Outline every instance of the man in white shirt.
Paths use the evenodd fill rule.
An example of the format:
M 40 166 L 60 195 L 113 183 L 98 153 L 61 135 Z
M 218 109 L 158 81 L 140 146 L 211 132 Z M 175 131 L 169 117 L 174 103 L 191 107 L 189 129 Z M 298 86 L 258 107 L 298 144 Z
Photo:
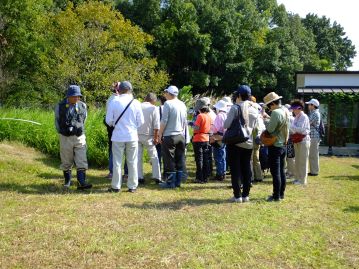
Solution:
M 110 179 L 112 178 L 113 170 L 113 164 L 112 145 L 112 140 L 111 142 L 112 132 L 113 130 L 111 126 L 107 125 L 106 120 L 106 115 L 104 119 L 104 124 L 106 125 L 108 137 L 109 151 L 109 174 L 105 177 Z M 112 86 L 112 90 L 111 88 L 112 93 L 111 96 L 107 99 L 106 104 L 106 112 L 108 109 L 109 104 L 117 95 L 118 97 L 118 88 L 120 84 L 120 82 L 115 82 Z
M 138 136 L 137 129 L 144 123 L 144 119 L 140 102 L 132 97 L 132 87 L 131 83 L 127 81 L 122 81 L 119 87 L 119 96 L 115 97 L 110 103 L 106 115 L 106 123 L 111 126 L 114 126 L 112 137 L 113 166 L 113 171 L 112 184 L 108 191 L 111 192 L 120 192 L 122 180 L 121 169 L 122 160 L 124 151 L 125 151 L 128 168 L 128 175 L 127 186 L 129 192 L 135 192 L 138 185 L 138 173 L 137 169 L 138 149 Z
M 160 123 L 160 116 L 159 109 L 155 105 L 157 98 L 154 93 L 149 93 L 145 98 L 145 102 L 141 103 L 142 110 L 144 117 L 144 123 L 139 127 L 138 132 L 139 139 L 138 144 L 138 171 L 139 183 L 145 183 L 143 172 L 143 148 L 146 147 L 152 166 L 152 177 L 157 183 L 161 183 L 161 175 L 159 161 L 155 145 L 159 143 L 159 137 L 158 135 Z

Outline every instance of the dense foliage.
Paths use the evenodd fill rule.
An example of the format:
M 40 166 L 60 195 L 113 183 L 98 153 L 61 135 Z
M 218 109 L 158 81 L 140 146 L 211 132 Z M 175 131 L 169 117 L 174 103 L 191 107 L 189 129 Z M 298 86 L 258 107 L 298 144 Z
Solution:
M 225 0 L 221 1 L 211 0 L 122 0 L 118 6 L 119 10 L 128 18 L 154 36 L 155 40 L 151 49 L 161 65 L 166 68 L 172 77 L 174 83 L 180 86 L 189 84 L 193 86 L 194 93 L 199 93 L 210 90 L 220 93 L 230 93 L 239 83 L 247 83 L 251 85 L 255 95 L 261 97 L 272 89 L 276 89 L 279 93 L 287 98 L 291 98 L 294 92 L 294 75 L 296 71 L 343 70 L 351 66 L 351 60 L 355 55 L 355 48 L 344 34 L 343 29 L 336 22 L 332 25 L 326 17 L 320 18 L 313 14 L 303 20 L 297 15 L 287 13 L 283 5 L 278 6 L 275 0 Z M 322 22 L 317 27 L 315 22 Z
M 286 11 L 285 6 L 277 4 L 276 0 L 109 0 L 102 1 L 68 0 L 2 0 L 0 6 L 0 102 L 19 106 L 48 105 L 59 101 L 69 83 L 78 83 L 83 89 L 88 102 L 101 104 L 108 95 L 108 87 L 115 81 L 127 79 L 133 83 L 136 94 L 141 97 L 148 91 L 158 91 L 170 83 L 181 87 L 191 84 L 193 93 L 213 92 L 217 94 L 229 94 L 240 82 L 251 85 L 255 95 L 260 98 L 271 90 L 275 90 L 288 99 L 294 97 L 294 75 L 296 71 L 347 70 L 356 54 L 355 48 L 338 22 L 331 23 L 326 17 L 308 14 L 305 19 Z
M 57 101 L 63 94 L 69 84 L 75 83 L 81 86 L 88 102 L 103 102 L 109 94 L 108 89 L 114 81 L 130 80 L 134 86 L 135 92 L 140 98 L 147 90 L 157 91 L 164 88 L 168 81 L 167 73 L 158 70 L 156 60 L 151 57 L 146 47 L 153 41 L 152 37 L 124 19 L 120 13 L 112 9 L 111 5 L 106 5 L 100 2 L 92 1 L 76 5 L 69 3 L 62 9 L 56 9 L 51 1 L 18 0 L 14 1 L 5 1 L 1 6 L 4 26 L 2 32 L 7 44 L 2 50 L 6 58 L 2 68 L 12 75 L 7 80 L 7 85 L 2 90 L 1 98 L 8 103 L 27 106 L 31 103 L 36 104 L 51 104 Z

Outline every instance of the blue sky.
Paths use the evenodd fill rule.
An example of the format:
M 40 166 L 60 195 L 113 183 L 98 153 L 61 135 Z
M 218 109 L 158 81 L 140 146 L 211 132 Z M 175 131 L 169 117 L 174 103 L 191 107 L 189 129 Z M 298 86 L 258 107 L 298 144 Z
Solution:
M 359 71 L 359 29 L 358 31 L 359 14 L 357 6 L 358 6 L 359 2 L 358 0 L 313 0 L 277 0 L 277 4 L 284 4 L 287 11 L 298 14 L 302 17 L 305 17 L 308 13 L 312 13 L 316 14 L 320 16 L 325 16 L 330 19 L 331 23 L 335 21 L 343 27 L 347 37 L 352 41 L 356 48 L 357 53 L 357 57 L 353 61 L 353 66 L 348 70 L 355 71 Z

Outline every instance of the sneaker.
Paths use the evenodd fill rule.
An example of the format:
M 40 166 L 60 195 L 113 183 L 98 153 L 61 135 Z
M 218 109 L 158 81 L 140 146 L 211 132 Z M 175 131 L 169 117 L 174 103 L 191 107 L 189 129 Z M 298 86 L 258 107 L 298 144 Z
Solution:
M 247 197 L 242 197 L 242 201 L 243 203 L 248 202 L 250 201 L 249 196 L 245 196 Z
M 192 182 L 195 183 L 200 184 L 204 184 L 207 182 L 197 179 L 196 179 Z
M 161 179 L 157 179 L 155 178 L 153 179 L 157 185 L 158 184 L 159 184 L 163 182 Z
M 308 176 L 318 176 L 318 174 L 308 173 Z
M 115 189 L 111 187 L 109 188 L 108 188 L 107 192 L 113 193 L 111 192 L 116 193 L 120 192 L 120 190 L 119 189 Z
M 302 183 L 298 180 L 294 180 L 293 183 L 295 185 L 301 185 Z
M 128 192 L 133 193 L 134 193 L 138 190 L 134 189 L 128 189 Z
M 237 197 L 232 197 L 230 200 L 230 202 L 238 203 L 242 203 L 242 197 L 236 198 Z
M 139 178 L 138 181 L 139 184 L 145 184 L 145 179 L 143 178 Z
M 109 173 L 109 174 L 105 176 L 105 178 L 110 179 L 112 179 L 113 174 L 111 173 Z
M 86 183 L 83 185 L 78 185 L 77 190 L 82 190 L 91 189 L 92 188 L 92 184 Z
M 267 202 L 279 202 L 280 200 L 280 198 L 274 198 L 272 194 L 271 197 L 270 195 L 267 199 Z

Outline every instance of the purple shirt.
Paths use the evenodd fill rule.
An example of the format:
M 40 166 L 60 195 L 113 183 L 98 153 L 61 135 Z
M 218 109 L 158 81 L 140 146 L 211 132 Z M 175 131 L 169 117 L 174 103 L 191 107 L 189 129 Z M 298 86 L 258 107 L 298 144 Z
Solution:
M 224 133 L 224 129 L 223 127 L 225 119 L 226 121 L 227 115 L 225 112 L 221 111 L 217 114 L 217 115 L 214 121 L 213 126 L 213 133 L 217 133 L 219 132 L 223 134 Z

